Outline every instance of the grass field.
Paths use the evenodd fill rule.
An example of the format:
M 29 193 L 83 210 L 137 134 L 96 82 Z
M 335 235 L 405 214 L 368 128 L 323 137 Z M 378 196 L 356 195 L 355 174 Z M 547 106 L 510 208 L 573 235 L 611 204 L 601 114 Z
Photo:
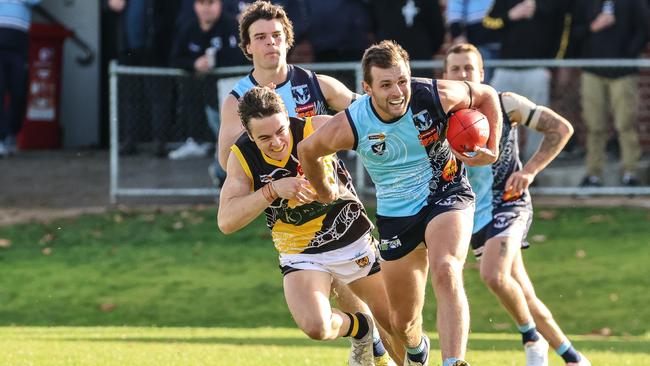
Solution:
M 348 349 L 345 342 L 320 343 L 311 341 L 296 330 L 284 303 L 276 255 L 261 219 L 251 228 L 228 237 L 217 232 L 212 207 L 170 213 L 121 211 L 50 222 L 0 227 L 0 365 L 342 365 Z M 639 209 L 539 209 L 530 236 L 534 248 L 525 251 L 525 261 L 539 295 L 551 309 L 560 324 L 580 348 L 588 352 L 595 365 L 650 365 L 650 312 L 648 290 L 650 286 L 650 212 Z M 473 317 L 469 359 L 476 365 L 515 365 L 524 362 L 513 324 L 481 282 L 473 259 L 469 257 L 465 277 Z M 435 304 L 430 293 L 425 310 L 425 326 L 430 332 L 435 324 Z M 560 365 L 559 358 L 553 356 L 551 365 Z
M 331 342 L 318 342 L 309 340 L 296 328 L 195 328 L 67 327 L 1 327 L 0 332 L 0 348 L 2 352 L 1 365 L 13 365 L 74 366 L 79 365 L 108 366 L 213 365 L 267 365 L 271 366 L 300 365 L 345 365 L 349 345 L 343 340 Z M 650 339 L 646 337 L 574 337 L 574 343 L 589 355 L 594 365 L 626 365 L 641 366 L 650 364 L 650 356 L 647 352 Z M 523 352 L 518 348 L 519 337 L 512 334 L 484 333 L 473 333 L 470 338 L 468 359 L 473 365 L 490 366 L 515 366 L 524 364 Z M 550 366 L 564 365 L 559 357 L 551 356 Z M 432 346 L 432 355 L 439 355 L 434 338 Z M 431 366 L 437 365 L 441 362 L 433 358 Z

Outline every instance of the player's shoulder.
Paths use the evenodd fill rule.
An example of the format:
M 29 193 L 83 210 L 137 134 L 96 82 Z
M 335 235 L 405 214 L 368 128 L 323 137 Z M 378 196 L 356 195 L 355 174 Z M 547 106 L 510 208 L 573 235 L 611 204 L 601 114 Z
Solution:
M 506 112 L 510 112 L 514 110 L 529 110 L 536 107 L 536 104 L 526 97 L 519 94 L 512 92 L 508 91 L 499 93 L 499 98 Z
M 412 89 L 419 88 L 424 88 L 431 89 L 435 83 L 434 82 L 435 79 L 420 77 L 411 77 L 411 87 Z
M 235 145 L 241 148 L 252 143 L 253 144 L 255 143 L 251 140 L 246 132 L 242 132 L 237 138 L 235 141 L 234 145 Z

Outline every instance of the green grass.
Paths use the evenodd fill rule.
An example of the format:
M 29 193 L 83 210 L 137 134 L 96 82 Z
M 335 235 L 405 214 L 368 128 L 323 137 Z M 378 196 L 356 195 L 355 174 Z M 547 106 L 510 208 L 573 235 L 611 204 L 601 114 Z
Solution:
M 309 340 L 296 328 L 185 328 L 81 327 L 72 328 L 64 327 L 45 328 L 31 327 L 0 327 L 0 349 L 4 350 L 0 364 L 6 365 L 72 366 L 81 365 L 105 366 L 114 365 L 126 366 L 193 365 L 240 365 L 244 366 L 261 365 L 277 366 L 292 365 L 345 365 L 349 346 L 344 339 L 331 342 L 320 342 Z M 609 338 L 577 337 L 573 342 L 588 354 L 594 365 L 650 365 L 650 356 L 647 352 L 650 336 L 644 337 Z M 515 335 L 474 333 L 470 337 L 468 359 L 473 365 L 490 366 L 515 366 L 524 364 L 524 357 Z M 433 338 L 431 366 L 439 365 L 437 343 Z M 559 366 L 564 364 L 558 356 L 550 355 L 550 366 Z
M 216 228 L 214 208 L 199 208 L 174 213 L 117 211 L 102 215 L 89 215 L 42 224 L 37 223 L 0 227 L 0 327 L 0 348 L 21 362 L 4 362 L 4 351 L 0 365 L 55 365 L 240 364 L 237 357 L 253 357 L 246 365 L 257 365 L 271 357 L 278 364 L 341 364 L 347 354 L 345 341 L 325 345 L 308 340 L 295 327 L 284 302 L 276 253 L 261 219 L 248 229 L 230 236 L 221 235 Z M 540 218 L 540 208 L 528 239 L 546 238 L 524 253 L 527 268 L 539 294 L 567 334 L 582 335 L 610 332 L 615 338 L 570 337 L 603 364 L 646 365 L 650 344 L 650 312 L 648 292 L 650 285 L 650 212 L 640 209 L 557 209 L 549 220 Z M 478 365 L 521 365 L 521 355 L 512 322 L 478 278 L 478 272 L 470 254 L 465 276 L 472 317 L 471 359 Z M 434 329 L 435 300 L 429 291 L 424 312 L 425 328 Z M 222 354 L 228 362 L 213 361 Z M 620 356 L 630 363 L 617 362 Z

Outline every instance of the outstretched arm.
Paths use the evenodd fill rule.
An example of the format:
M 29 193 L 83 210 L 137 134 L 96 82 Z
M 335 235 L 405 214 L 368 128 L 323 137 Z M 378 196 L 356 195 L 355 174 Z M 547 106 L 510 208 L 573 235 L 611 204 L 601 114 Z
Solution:
M 234 95 L 230 94 L 226 98 L 221 108 L 221 122 L 218 139 L 218 156 L 219 164 L 226 170 L 230 153 L 230 149 L 244 130 L 243 126 L 241 123 L 238 112 L 238 103 L 237 99 Z
M 490 134 L 487 144 L 487 148 L 479 148 L 475 151 L 475 155 L 471 157 L 461 153 L 455 152 L 455 156 L 470 166 L 486 165 L 495 162 L 498 156 L 498 150 L 502 127 L 502 116 L 501 109 L 497 93 L 493 88 L 488 85 L 476 83 L 445 80 L 438 80 L 437 84 L 441 102 L 444 110 L 447 113 L 462 109 L 471 108 L 475 108 L 485 115 L 488 120 L 490 128 Z
M 546 167 L 560 152 L 564 147 L 573 133 L 573 129 L 570 122 L 549 108 L 536 105 L 525 97 L 512 93 L 504 93 L 502 97 L 505 108 L 511 121 L 535 129 L 543 134 L 543 138 L 538 149 L 521 170 L 512 174 L 506 183 L 506 190 L 519 193 L 528 188 L 538 173 Z
M 338 198 L 337 186 L 330 181 L 326 173 L 323 157 L 337 152 L 341 150 L 348 150 L 353 148 L 354 144 L 354 136 L 345 112 L 340 112 L 319 128 L 310 136 L 298 144 L 298 155 L 303 171 L 305 175 L 316 191 L 319 201 L 326 203 L 332 202 Z

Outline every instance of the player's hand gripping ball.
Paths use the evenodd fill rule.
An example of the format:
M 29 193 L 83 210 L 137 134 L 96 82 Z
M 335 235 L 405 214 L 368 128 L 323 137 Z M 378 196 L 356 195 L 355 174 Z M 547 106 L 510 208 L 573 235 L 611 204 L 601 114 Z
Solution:
M 475 151 L 477 147 L 481 147 L 485 146 L 490 134 L 489 124 L 486 116 L 477 110 L 471 109 L 463 109 L 455 112 L 449 117 L 448 126 L 446 137 L 452 148 L 457 151 L 463 153 Z

